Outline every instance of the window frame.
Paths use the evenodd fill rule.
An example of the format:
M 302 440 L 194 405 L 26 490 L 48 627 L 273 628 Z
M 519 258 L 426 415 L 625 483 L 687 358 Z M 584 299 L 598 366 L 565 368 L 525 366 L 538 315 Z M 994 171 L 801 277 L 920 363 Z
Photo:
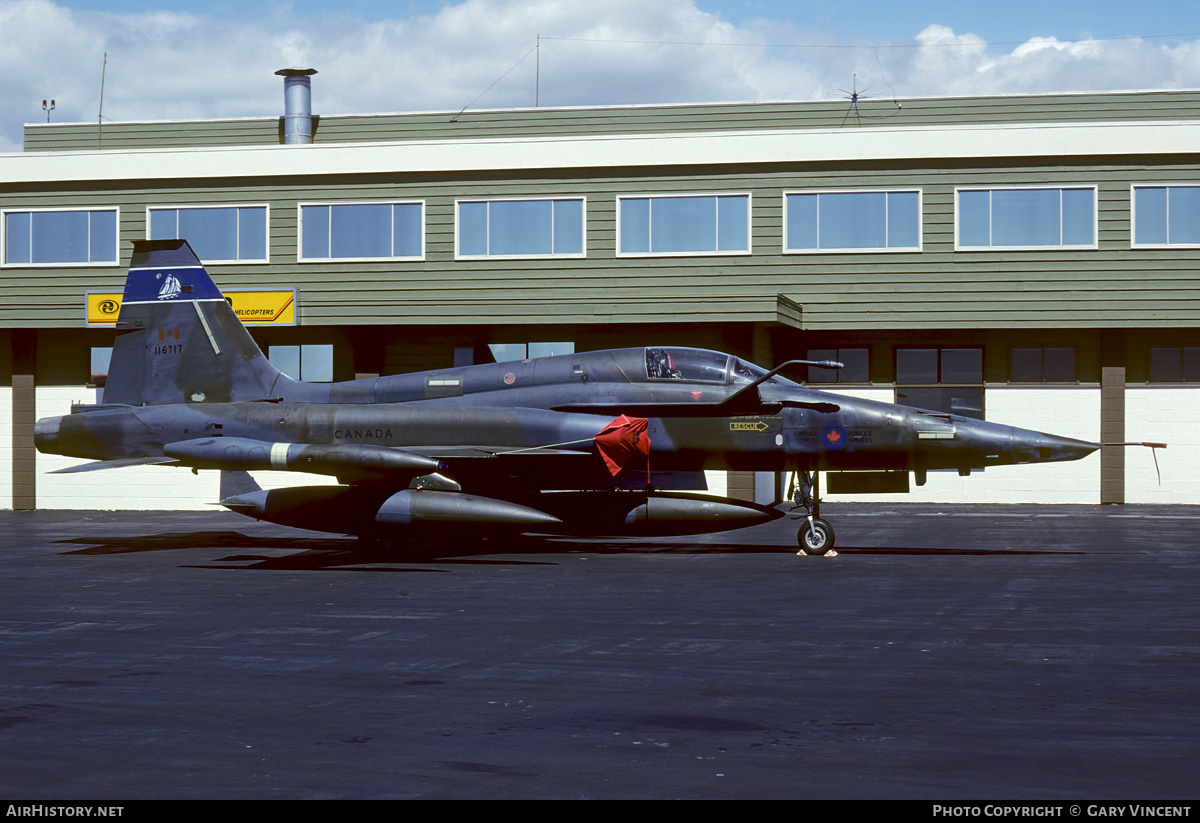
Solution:
M 807 366 L 805 385 L 822 386 L 872 386 L 871 369 L 872 349 L 871 345 L 848 345 L 825 348 L 815 347 L 805 349 L 805 356 L 807 360 L 828 359 L 845 362 L 846 358 L 842 352 L 861 351 L 866 353 L 866 380 L 842 380 L 842 369 L 825 369 L 811 365 Z M 827 371 L 831 372 L 833 379 L 829 380 L 813 379 L 813 370 L 820 372 Z M 832 351 L 834 355 L 830 358 L 817 358 L 815 353 Z
M 312 343 L 292 343 L 272 344 L 268 345 L 266 355 L 269 362 L 282 373 L 291 378 L 302 382 L 322 384 L 330 384 L 337 381 L 336 376 L 336 346 L 332 343 L 314 342 Z M 310 358 L 319 353 L 323 356 L 328 349 L 329 380 L 318 380 L 305 375 L 303 367 L 306 360 L 306 348 Z M 284 360 L 283 351 L 279 352 L 279 357 L 275 360 L 271 359 L 272 349 L 295 349 L 295 358 L 298 374 L 294 375 L 284 369 Z
M 305 201 L 297 203 L 297 263 L 360 263 L 383 262 L 420 262 L 425 260 L 427 251 L 426 235 L 427 223 L 426 201 L 422 199 L 384 199 L 380 200 L 345 200 Z M 350 257 L 304 257 L 304 220 L 303 211 L 305 207 L 324 207 L 355 206 L 359 205 L 418 205 L 420 209 L 420 238 L 421 250 L 419 255 Z M 395 228 L 393 211 L 393 238 Z M 332 248 L 332 234 L 329 238 Z
M 1170 242 L 1170 197 L 1168 191 L 1166 206 L 1166 224 L 1163 229 L 1167 237 L 1167 243 L 1137 243 L 1137 203 L 1136 190 L 1141 189 L 1158 189 L 1187 188 L 1200 189 L 1200 182 L 1173 182 L 1171 183 L 1136 183 L 1130 184 L 1130 249 L 1177 249 L 1200 248 L 1200 241 L 1192 243 Z
M 1076 250 L 1097 250 L 1099 246 L 1098 226 L 1099 200 L 1098 184 L 1035 184 L 1037 185 L 958 186 L 954 187 L 954 251 L 971 252 L 975 251 L 990 252 Z M 994 230 L 989 197 L 988 245 L 963 245 L 960 240 L 962 224 L 961 192 L 1031 191 L 1043 191 L 1050 190 L 1060 192 L 1060 200 L 1059 243 L 1040 245 L 995 245 L 990 241 Z M 1062 223 L 1061 192 L 1067 190 L 1090 190 L 1092 194 L 1092 242 L 1088 244 L 1062 244 Z
M 270 242 L 270 203 L 235 203 L 232 204 L 174 205 L 146 206 L 146 223 L 145 232 L 147 241 L 153 239 L 151 235 L 151 213 L 157 211 L 170 211 L 212 209 L 239 209 L 264 208 L 264 257 L 251 259 L 201 259 L 204 264 L 237 265 L 246 265 L 269 264 L 271 251 Z M 240 220 L 238 220 L 238 236 L 235 240 L 235 245 L 240 246 Z M 175 223 L 178 227 L 178 216 Z
M 923 251 L 923 189 L 919 187 L 898 187 L 894 188 L 804 189 L 783 191 L 782 254 L 869 254 L 892 253 L 918 253 Z M 804 249 L 789 248 L 789 196 L 796 195 L 847 194 L 892 194 L 890 193 L 917 194 L 917 246 L 913 246 L 854 248 L 850 247 Z M 819 239 L 820 222 L 819 199 L 818 202 L 817 228 Z M 885 233 L 887 228 L 885 212 Z
M 937 413 L 963 416 L 972 419 L 986 420 L 987 409 L 986 404 L 986 378 L 987 374 L 986 347 L 981 345 L 959 344 L 913 344 L 895 346 L 892 351 L 893 365 L 893 403 L 911 408 L 920 408 Z M 901 393 L 903 389 L 927 390 L 932 389 L 941 390 L 968 389 L 979 392 L 980 414 L 978 418 L 950 410 L 930 409 L 901 401 Z M 932 383 L 902 382 L 900 378 L 899 358 L 901 350 L 908 351 L 935 350 L 936 354 L 937 381 Z M 949 351 L 969 351 L 979 351 L 980 367 L 979 382 L 947 381 L 943 380 L 943 353 Z
M 681 257 L 747 256 L 752 255 L 753 228 L 752 191 L 698 191 L 690 192 L 625 194 L 616 196 L 616 213 L 615 256 L 620 258 Z M 746 248 L 741 250 L 685 251 L 664 251 L 626 252 L 621 250 L 622 226 L 622 200 L 647 200 L 693 198 L 719 198 L 721 197 L 744 197 L 746 201 Z M 650 245 L 653 245 L 652 226 L 648 228 Z M 715 241 L 719 236 L 720 229 L 717 225 Z
M 1187 368 L 1187 351 L 1191 350 L 1200 353 L 1200 346 L 1154 346 L 1147 346 L 1145 354 L 1146 368 L 1144 378 L 1145 386 L 1195 386 L 1200 381 L 1188 379 Z M 1180 358 L 1179 379 L 1153 380 L 1154 354 L 1156 350 L 1178 351 Z
M 550 196 L 475 197 L 466 197 L 456 198 L 454 202 L 454 260 L 509 260 L 532 259 L 585 259 L 587 255 L 587 197 L 579 195 Z M 490 204 L 496 202 L 547 202 L 551 204 L 562 201 L 577 202 L 581 203 L 580 228 L 581 250 L 577 252 L 553 252 L 546 254 L 465 254 L 460 251 L 460 233 L 461 229 L 460 206 L 464 203 L 489 203 L 489 229 L 486 241 L 489 248 L 491 243 L 490 228 Z M 551 205 L 551 242 L 553 245 L 553 205 Z
M 1045 386 L 1071 386 L 1080 384 L 1079 346 L 1060 346 L 1009 345 L 1008 350 L 1007 376 L 1006 384 L 1012 386 L 1030 387 Z M 1041 379 L 1033 380 L 1018 380 L 1014 378 L 1015 365 L 1014 361 L 1015 353 L 1019 350 L 1040 351 L 1040 366 L 1043 375 Z M 1073 377 L 1068 380 L 1053 380 L 1046 377 L 1046 355 L 1048 350 L 1067 350 L 1071 351 Z
M 120 210 L 119 206 L 77 207 L 46 207 L 28 208 L 16 207 L 0 209 L 0 268 L 84 268 L 115 267 L 120 265 L 120 235 L 121 229 Z M 9 262 L 7 256 L 8 238 L 7 234 L 8 216 L 12 214 L 63 213 L 76 213 L 81 212 L 89 214 L 100 212 L 112 212 L 114 217 L 113 259 L 109 261 L 92 261 L 32 262 Z M 91 239 L 91 226 L 89 218 L 89 231 L 88 246 L 90 257 Z M 30 223 L 30 249 L 32 258 L 32 217 Z

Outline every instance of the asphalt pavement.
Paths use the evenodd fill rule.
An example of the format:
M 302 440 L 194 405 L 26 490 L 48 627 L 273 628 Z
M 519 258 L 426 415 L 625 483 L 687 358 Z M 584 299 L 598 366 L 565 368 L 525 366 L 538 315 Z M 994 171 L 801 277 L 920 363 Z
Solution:
M 511 541 L 411 546 L 398 555 L 365 551 L 352 540 L 262 524 L 228 513 L 0 512 L 0 797 L 48 800 L 170 798 L 644 798 L 1194 799 L 1200 753 L 1200 508 L 1181 506 L 894 506 L 825 505 L 837 533 L 838 557 L 795 557 L 795 524 L 786 520 L 723 535 L 645 540 Z

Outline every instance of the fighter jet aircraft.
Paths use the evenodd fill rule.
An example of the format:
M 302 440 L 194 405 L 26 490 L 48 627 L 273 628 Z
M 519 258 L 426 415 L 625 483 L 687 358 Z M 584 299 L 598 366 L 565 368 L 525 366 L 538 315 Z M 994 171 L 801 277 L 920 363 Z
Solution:
M 262 354 L 185 240 L 135 241 L 108 378 L 101 404 L 73 406 L 70 414 L 37 421 L 34 437 L 39 451 L 95 460 L 67 472 L 154 463 L 222 471 L 222 505 L 260 520 L 402 544 L 406 535 L 448 535 L 497 531 L 558 535 L 653 535 L 703 533 L 747 526 L 785 516 L 779 508 L 678 490 L 705 469 L 798 472 L 799 544 L 803 552 L 821 554 L 834 548 L 834 531 L 819 513 L 818 472 L 853 472 L 888 490 L 907 490 L 910 471 L 920 486 L 929 470 L 969 471 L 1003 465 L 1080 459 L 1101 445 L 954 415 L 848 397 L 804 387 L 779 373 L 804 361 L 791 361 L 769 371 L 729 354 L 690 348 L 648 347 L 605 350 L 325 384 L 302 383 L 283 374 Z M 339 484 L 262 490 L 247 472 L 268 469 L 331 475 Z

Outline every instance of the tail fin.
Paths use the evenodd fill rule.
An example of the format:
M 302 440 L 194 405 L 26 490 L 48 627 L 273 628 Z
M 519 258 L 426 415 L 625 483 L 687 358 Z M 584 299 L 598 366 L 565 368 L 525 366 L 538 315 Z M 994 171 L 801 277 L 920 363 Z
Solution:
M 148 405 L 269 399 L 293 381 L 280 373 L 262 353 L 185 240 L 135 241 L 117 326 L 118 330 L 102 402 Z

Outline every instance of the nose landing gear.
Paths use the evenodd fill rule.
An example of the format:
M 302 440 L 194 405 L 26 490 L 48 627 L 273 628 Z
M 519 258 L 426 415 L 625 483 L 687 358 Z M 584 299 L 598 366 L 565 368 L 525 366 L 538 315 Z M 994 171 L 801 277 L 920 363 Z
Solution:
M 820 516 L 819 475 L 816 471 L 799 473 L 795 476 L 792 497 L 795 503 L 792 512 L 803 509 L 802 513 L 792 515 L 801 518 L 797 539 L 800 549 L 796 554 L 800 556 L 811 555 L 837 556 L 834 550 L 835 536 L 832 526 Z

